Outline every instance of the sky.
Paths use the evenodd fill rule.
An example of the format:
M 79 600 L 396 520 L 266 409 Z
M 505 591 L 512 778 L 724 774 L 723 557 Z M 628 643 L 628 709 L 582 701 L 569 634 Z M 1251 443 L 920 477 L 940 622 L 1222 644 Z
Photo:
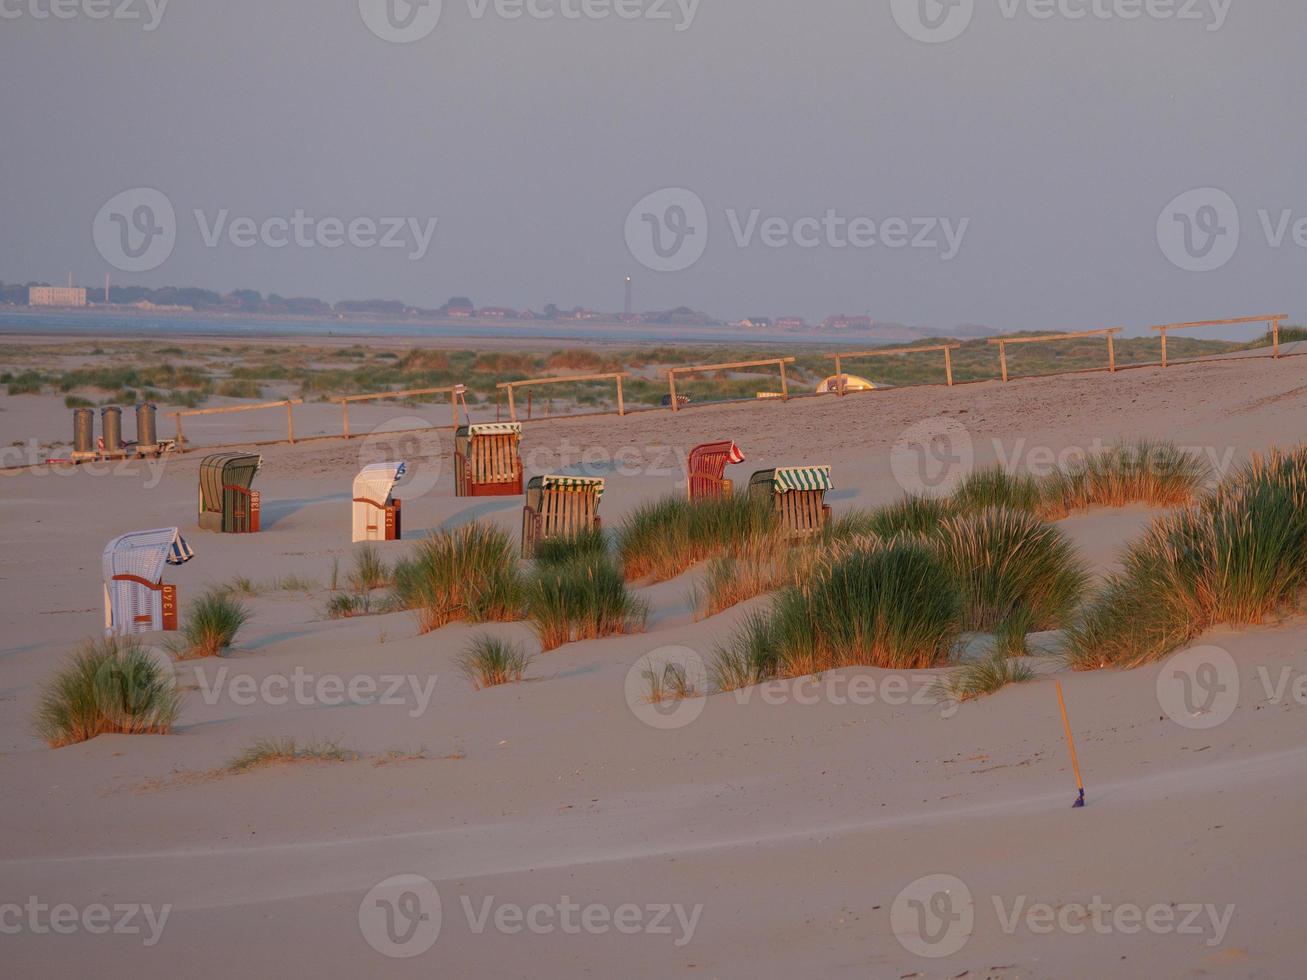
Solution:
M 427 307 L 464 294 L 478 304 L 540 309 L 547 303 L 620 311 L 629 274 L 638 311 L 686 305 L 722 317 L 854 314 L 942 330 L 966 323 L 1006 330 L 1075 330 L 1278 312 L 1307 320 L 1307 118 L 1299 66 L 1307 6 L 1297 0 L 547 0 L 69 0 L 0 0 L 0 280 L 133 284 L 241 288 L 330 299 L 392 298 Z

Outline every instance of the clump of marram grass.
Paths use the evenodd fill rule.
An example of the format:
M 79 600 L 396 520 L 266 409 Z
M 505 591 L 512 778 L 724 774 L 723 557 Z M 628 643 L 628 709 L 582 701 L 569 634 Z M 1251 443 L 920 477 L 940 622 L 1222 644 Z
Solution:
M 483 634 L 472 637 L 467 649 L 458 657 L 457 666 L 477 690 L 514 683 L 521 682 L 532 659 L 520 645 Z
M 630 592 L 617 567 L 608 558 L 578 557 L 561 564 L 537 569 L 527 585 L 527 614 L 539 637 L 543 651 L 550 651 L 568 643 L 642 631 L 646 625 L 649 609 L 647 603 Z
M 661 704 L 672 701 L 680 701 L 699 696 L 697 685 L 684 664 L 672 661 L 660 664 L 654 663 L 651 658 L 646 660 L 646 669 L 641 672 L 646 685 L 645 704 Z
M 324 740 L 300 744 L 295 738 L 270 738 L 257 740 L 228 763 L 226 770 L 233 773 L 241 773 L 268 766 L 301 762 L 326 762 L 331 763 L 357 761 L 359 757 L 357 753 L 341 747 L 338 741 Z
M 536 543 L 533 558 L 538 567 L 562 565 L 577 559 L 602 558 L 608 554 L 608 536 L 602 528 L 594 527 L 580 530 L 571 534 L 549 538 Z
M 1011 473 L 999 465 L 972 472 L 960 483 L 947 502 L 947 506 L 955 513 L 974 513 L 994 508 L 1031 513 L 1038 513 L 1045 503 L 1045 490 L 1039 479 L 1028 474 Z
M 936 530 L 942 521 L 954 514 L 954 508 L 949 499 L 919 496 L 907 496 L 893 504 L 873 510 L 867 519 L 866 532 L 886 539 L 901 535 L 926 535 Z
M 973 514 L 945 519 L 930 539 L 952 572 L 964 604 L 963 629 L 989 632 L 1015 615 L 1025 615 L 1034 630 L 1047 630 L 1067 625 L 1082 604 L 1089 577 L 1086 568 L 1062 532 L 1030 513 L 992 508 Z
M 736 548 L 743 541 L 772 534 L 776 526 L 775 510 L 769 502 L 750 493 L 692 501 L 681 495 L 670 496 L 641 506 L 627 518 L 618 532 L 617 551 L 624 574 L 629 578 L 663 581 L 676 577 L 695 565 Z
M 1307 446 L 1291 452 L 1254 457 L 1244 468 L 1191 507 L 1159 519 L 1125 553 L 1122 572 L 1111 577 L 1080 623 L 1068 631 L 1067 660 L 1078 669 L 1096 669 L 1109 666 L 1134 667 L 1161 659 L 1214 625 L 1258 625 L 1277 612 L 1298 608 L 1307 587 Z
M 899 539 L 885 543 L 872 542 L 815 568 L 812 577 L 802 587 L 790 586 L 779 592 L 768 612 L 750 617 L 729 644 L 715 651 L 711 673 L 723 689 L 776 678 L 795 677 L 852 666 L 898 669 L 925 669 L 947 662 L 960 634 L 963 607 L 951 570 L 933 549 L 923 542 Z
M 239 632 L 249 620 L 249 612 L 246 606 L 222 591 L 215 590 L 204 594 L 189 605 L 181 632 L 182 643 L 176 652 L 184 659 L 196 659 L 221 656 L 224 651 L 232 647 Z
M 344 619 L 368 616 L 372 615 L 374 608 L 372 594 L 368 592 L 360 593 L 338 592 L 332 594 L 326 602 L 326 614 L 328 619 Z
M 365 594 L 388 586 L 393 583 L 393 575 L 375 545 L 368 543 L 358 548 L 353 554 L 353 566 L 348 575 L 348 585 L 357 594 Z
M 90 740 L 102 734 L 168 734 L 180 711 L 181 699 L 171 675 L 137 640 L 130 638 L 107 638 L 88 641 L 55 673 L 42 690 L 34 722 L 37 735 L 54 748 Z
M 436 532 L 421 541 L 412 557 L 398 562 L 394 570 L 394 607 L 414 611 L 422 634 L 432 632 L 456 620 L 479 623 L 520 619 L 525 600 L 524 584 L 513 542 L 503 529 L 475 522 L 452 531 Z
M 255 597 L 261 594 L 264 589 L 257 583 L 247 576 L 242 575 L 235 577 L 226 583 L 214 587 L 213 592 L 229 596 L 250 597 Z
M 1046 482 L 1046 496 L 1050 502 L 1056 501 L 1065 512 L 1087 509 L 1094 506 L 1123 507 L 1134 502 L 1161 507 L 1177 507 L 1192 503 L 1212 478 L 1212 467 L 1203 457 L 1180 449 L 1171 443 L 1145 440 L 1134 444 L 1117 446 L 1102 452 L 1091 454 L 1049 477 Z
M 940 680 L 936 689 L 938 695 L 945 699 L 958 702 L 965 702 L 995 693 L 1010 684 L 1027 682 L 1034 679 L 1036 673 L 1026 662 L 995 652 L 981 659 L 964 663 L 956 667 Z

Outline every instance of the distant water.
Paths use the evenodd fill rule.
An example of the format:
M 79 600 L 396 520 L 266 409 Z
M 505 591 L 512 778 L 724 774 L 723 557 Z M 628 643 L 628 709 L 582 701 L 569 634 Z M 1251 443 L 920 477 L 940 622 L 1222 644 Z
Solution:
M 583 323 L 541 323 L 536 326 L 508 325 L 444 325 L 341 319 L 307 320 L 211 317 L 195 314 L 178 315 L 151 313 L 60 310 L 44 311 L 21 308 L 0 308 L 0 334 L 51 333 L 83 335 L 109 339 L 143 335 L 155 336 L 245 338 L 358 336 L 365 337 L 416 338 L 523 339 L 601 341 L 622 344 L 720 343 L 726 345 L 755 344 L 761 345 L 804 344 L 878 346 L 889 343 L 880 338 L 821 335 L 815 332 L 800 335 L 742 331 L 725 328 L 668 325 L 619 327 Z

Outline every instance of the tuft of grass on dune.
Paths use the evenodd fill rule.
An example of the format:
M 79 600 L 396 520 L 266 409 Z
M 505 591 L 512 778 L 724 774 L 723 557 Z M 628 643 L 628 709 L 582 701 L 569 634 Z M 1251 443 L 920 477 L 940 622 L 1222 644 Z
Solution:
M 520 645 L 482 634 L 472 638 L 465 652 L 458 657 L 457 666 L 477 690 L 514 683 L 521 682 L 532 659 Z
M 599 559 L 607 556 L 609 549 L 608 534 L 601 528 L 588 528 L 566 536 L 550 538 L 537 543 L 533 557 L 537 567 L 549 567 L 563 565 L 577 559 Z
M 527 583 L 527 615 L 539 637 L 544 652 L 550 651 L 568 643 L 642 631 L 647 621 L 649 605 L 629 591 L 619 569 L 606 557 L 581 555 L 559 564 L 537 568 Z
M 1068 631 L 1067 660 L 1078 669 L 1097 669 L 1110 666 L 1135 667 L 1163 658 L 1209 628 L 1223 623 L 1234 627 L 1260 624 L 1278 613 L 1299 608 L 1307 582 L 1307 449 L 1307 445 L 1290 452 L 1254 457 L 1242 470 L 1202 497 L 1196 505 L 1154 521 L 1142 538 L 1126 548 L 1122 571 L 1110 577 L 1080 623 Z
M 86 641 L 43 687 L 34 721 L 36 734 L 54 749 L 88 740 L 103 734 L 168 734 L 180 711 L 181 698 L 165 668 L 134 638 L 109 638 Z
M 956 667 L 940 680 L 937 692 L 943 698 L 960 703 L 991 695 L 1012 684 L 1029 682 L 1035 678 L 1035 672 L 1029 665 L 999 652 L 995 652 L 980 660 L 965 663 Z
M 1203 457 L 1182 450 L 1168 442 L 1142 441 L 1132 444 L 1120 445 L 1078 461 L 1046 480 L 1046 494 L 1049 504 L 1067 513 L 1098 506 L 1119 508 L 1135 502 L 1162 507 L 1176 507 L 1192 503 L 1212 479 L 1212 468 Z
M 995 508 L 1031 513 L 1041 512 L 1045 502 L 1045 485 L 1037 478 L 1027 474 L 1013 474 L 999 465 L 974 471 L 962 481 L 948 500 L 948 507 L 955 513 L 973 513 Z
M 228 763 L 226 770 L 232 773 L 242 773 L 269 766 L 302 762 L 327 762 L 331 763 L 356 761 L 360 758 L 356 752 L 342 748 L 338 742 L 330 740 L 316 741 L 302 744 L 293 738 L 271 738 L 257 740 Z
M 182 644 L 177 652 L 185 660 L 220 656 L 234 644 L 237 635 L 249 620 L 249 610 L 230 594 L 220 589 L 210 591 L 192 602 L 187 610 L 181 632 Z
M 451 531 L 436 532 L 421 541 L 413 555 L 397 564 L 394 570 L 394 607 L 414 611 L 421 633 L 430 633 L 456 620 L 476 623 L 513 621 L 520 618 L 525 601 L 525 589 L 513 541 L 504 530 L 484 524 L 473 523 Z
M 353 557 L 353 566 L 348 576 L 348 583 L 352 591 L 361 595 L 392 585 L 394 580 L 392 571 L 387 565 L 376 546 L 370 543 L 365 543 L 355 550 Z
M 771 534 L 776 528 L 775 511 L 767 502 L 745 493 L 693 502 L 681 495 L 670 496 L 641 506 L 625 520 L 617 536 L 617 551 L 624 573 L 628 578 L 664 581 L 680 575 L 695 565 L 733 550 L 745 542 Z

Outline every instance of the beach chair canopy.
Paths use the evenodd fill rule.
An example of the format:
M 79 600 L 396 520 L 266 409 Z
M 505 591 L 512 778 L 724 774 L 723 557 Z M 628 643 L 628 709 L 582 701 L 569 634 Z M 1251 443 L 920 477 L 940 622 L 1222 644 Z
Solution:
M 522 433 L 522 424 L 515 422 L 493 423 L 474 424 L 464 427 L 460 430 L 466 437 L 465 453 L 470 456 L 472 447 L 472 441 L 480 437 L 501 436 L 509 436 L 520 440 Z
M 549 475 L 532 478 L 531 486 L 546 491 L 592 494 L 598 499 L 602 499 L 605 488 L 605 479 L 596 477 Z
M 801 467 L 783 467 L 768 471 L 759 471 L 750 482 L 756 484 L 770 483 L 773 493 L 784 494 L 796 491 L 817 491 L 826 492 L 833 488 L 830 466 L 805 466 Z
M 393 504 L 393 489 L 406 472 L 406 462 L 399 461 L 369 464 L 356 476 L 353 487 L 352 524 L 352 540 L 356 542 L 372 540 L 385 540 L 385 510 Z
M 208 456 L 200 463 L 200 508 L 199 523 L 202 528 L 220 531 L 249 531 L 251 489 L 253 480 L 261 465 L 261 457 L 255 454 L 233 453 L 221 453 Z
M 105 627 L 108 634 L 120 635 L 164 629 L 161 579 L 166 565 L 181 565 L 193 558 L 193 551 L 182 537 L 177 527 L 127 533 L 109 542 L 102 555 L 102 570 L 105 594 Z
M 455 490 L 457 496 L 497 496 L 518 495 L 522 493 L 522 467 L 520 453 L 522 426 L 514 421 L 465 425 L 455 431 Z

